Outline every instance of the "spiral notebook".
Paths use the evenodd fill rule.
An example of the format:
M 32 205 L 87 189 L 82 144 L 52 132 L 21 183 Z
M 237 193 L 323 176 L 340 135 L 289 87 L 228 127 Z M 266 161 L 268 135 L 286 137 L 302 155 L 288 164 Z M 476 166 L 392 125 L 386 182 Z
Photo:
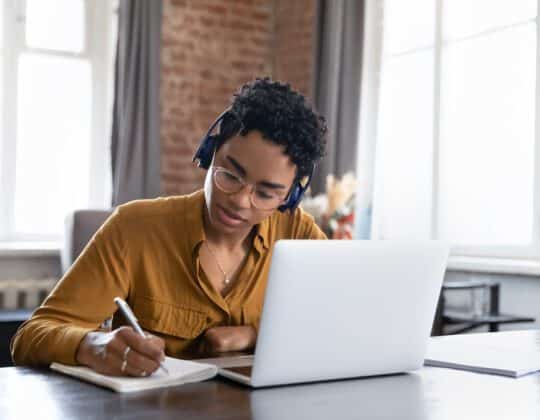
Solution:
M 52 370 L 98 385 L 109 388 L 117 392 L 132 392 L 174 386 L 192 382 L 199 382 L 212 378 L 217 375 L 217 367 L 214 365 L 166 357 L 164 364 L 170 374 L 168 374 L 159 369 L 150 376 L 142 378 L 130 377 L 109 376 L 98 373 L 86 367 L 65 365 L 58 363 L 53 363 L 49 366 Z

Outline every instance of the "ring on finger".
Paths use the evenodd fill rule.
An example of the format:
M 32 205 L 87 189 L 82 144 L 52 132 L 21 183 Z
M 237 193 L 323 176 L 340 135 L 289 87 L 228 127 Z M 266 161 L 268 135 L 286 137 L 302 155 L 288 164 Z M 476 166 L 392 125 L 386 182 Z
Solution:
M 130 346 L 127 346 L 124 351 L 123 354 L 123 359 L 124 361 L 127 360 L 128 353 L 129 353 L 131 349 Z
M 124 373 L 125 373 L 125 372 L 127 365 L 127 360 L 123 360 L 121 367 L 121 372 Z

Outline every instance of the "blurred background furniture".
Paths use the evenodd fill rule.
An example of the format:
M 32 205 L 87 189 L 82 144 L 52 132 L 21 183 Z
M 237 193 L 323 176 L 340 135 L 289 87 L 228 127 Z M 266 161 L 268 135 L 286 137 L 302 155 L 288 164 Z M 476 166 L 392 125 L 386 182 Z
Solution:
M 63 247 L 61 251 L 61 260 L 62 274 L 67 271 L 92 237 L 99 228 L 111 214 L 113 210 L 77 210 L 67 216 L 65 228 L 65 237 Z
M 4 310 L 0 311 L 0 368 L 4 367 L 13 366 L 9 347 L 11 339 L 21 324 L 29 318 L 32 312 L 31 310 L 22 309 L 20 310 Z
M 535 318 L 516 314 L 506 314 L 500 312 L 500 303 L 501 291 L 499 282 L 489 279 L 473 279 L 475 280 L 457 281 L 445 281 L 443 284 L 435 318 L 432 335 L 446 335 L 464 333 L 478 328 L 487 326 L 490 332 L 499 331 L 500 324 L 505 324 L 526 323 L 535 322 Z M 446 302 L 449 294 L 458 290 L 471 292 L 471 296 L 483 300 L 475 303 L 472 297 L 469 302 L 470 307 L 461 309 L 447 307 Z

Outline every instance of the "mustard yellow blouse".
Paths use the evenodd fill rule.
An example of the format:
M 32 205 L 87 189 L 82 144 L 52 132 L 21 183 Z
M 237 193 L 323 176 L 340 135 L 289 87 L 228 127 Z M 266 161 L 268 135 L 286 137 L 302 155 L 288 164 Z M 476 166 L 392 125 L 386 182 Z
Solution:
M 166 341 L 166 355 L 179 357 L 190 352 L 190 348 L 208 327 L 225 325 L 251 325 L 258 329 L 271 256 L 273 243 L 280 239 L 325 239 L 325 235 L 317 226 L 310 215 L 298 208 L 293 214 L 276 212 L 257 226 L 252 247 L 239 274 L 238 281 L 224 297 L 212 287 L 199 264 L 198 251 L 205 238 L 202 221 L 204 197 L 202 190 L 189 195 L 136 201 L 120 206 L 94 236 L 80 256 L 44 302 L 20 328 L 11 342 L 12 357 L 16 364 L 48 364 L 55 361 L 67 364 L 76 364 L 75 356 L 79 344 L 87 332 L 98 330 L 102 322 L 113 315 L 113 329 L 125 323 L 121 315 L 117 314 L 113 298 L 120 295 L 129 303 L 143 328 Z

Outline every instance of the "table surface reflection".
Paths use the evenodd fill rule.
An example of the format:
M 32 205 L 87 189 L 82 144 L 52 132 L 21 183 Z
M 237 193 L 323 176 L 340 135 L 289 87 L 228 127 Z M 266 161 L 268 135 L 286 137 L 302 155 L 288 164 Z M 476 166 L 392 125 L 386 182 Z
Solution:
M 43 419 L 105 418 L 118 419 L 145 419 L 153 417 L 161 419 L 280 419 L 397 419 L 540 419 L 540 373 L 528 375 L 517 379 L 448 369 L 426 367 L 418 371 L 404 374 L 251 390 L 251 389 L 219 377 L 205 382 L 135 393 L 120 394 L 44 369 L 11 367 L 0 369 L 0 419 L 38 418 Z

